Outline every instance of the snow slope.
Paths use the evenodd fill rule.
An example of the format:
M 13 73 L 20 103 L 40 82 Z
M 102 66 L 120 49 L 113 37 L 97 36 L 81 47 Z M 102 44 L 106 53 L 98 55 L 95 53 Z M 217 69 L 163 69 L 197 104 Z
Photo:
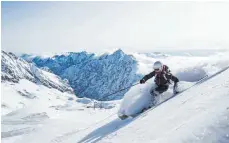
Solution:
M 188 142 L 196 142 L 200 143 L 213 142 L 218 142 L 227 143 L 229 140 L 229 107 L 228 103 L 229 99 L 229 71 L 228 69 L 223 72 L 218 73 L 209 78 L 205 81 L 195 86 L 155 108 L 146 112 L 135 118 L 129 118 L 125 120 L 120 120 L 117 116 L 117 108 L 107 109 L 109 110 L 99 109 L 94 110 L 90 108 L 85 108 L 84 104 L 76 103 L 77 99 L 70 100 L 63 99 L 64 97 L 59 99 L 55 98 L 58 93 L 51 93 L 51 101 L 42 102 L 32 105 L 33 108 L 25 108 L 16 112 L 3 116 L 2 126 L 2 142 L 7 143 L 22 143 L 29 142 L 38 143 L 42 142 L 47 143 L 73 143 L 77 142 L 81 143 L 90 142 L 134 142 L 138 143 L 141 142 L 165 143 L 174 142 L 179 143 Z M 46 95 L 43 97 L 50 97 Z M 37 108 L 41 106 L 42 104 L 42 108 Z M 117 105 L 120 103 L 114 103 Z
M 77 98 L 73 93 L 67 82 L 60 79 L 58 76 L 40 69 L 32 64 L 27 62 L 11 53 L 7 53 L 2 50 L 1 57 L 1 108 L 1 134 L 2 142 L 8 142 L 6 143 L 15 142 L 48 142 L 60 133 L 69 129 L 82 128 L 106 117 L 113 110 L 114 110 L 119 101 L 113 102 L 103 102 L 103 104 L 97 104 L 93 106 L 94 101 L 87 98 Z M 96 118 L 91 118 L 92 115 Z M 47 134 L 46 138 L 43 137 Z
M 12 82 L 17 83 L 22 79 L 26 79 L 37 84 L 41 84 L 46 86 L 50 88 L 54 88 L 59 90 L 63 92 L 69 92 L 73 93 L 73 91 L 69 84 L 58 77 L 58 76 L 40 69 L 38 68 L 33 64 L 29 63 L 17 56 L 10 52 L 9 53 L 2 51 L 1 52 L 1 82 L 9 81 Z
M 28 143 L 32 142 L 43 143 L 49 142 L 57 136 L 69 130 L 73 130 L 77 128 L 83 128 L 105 118 L 106 117 L 117 109 L 116 105 L 118 105 L 120 101 L 112 102 L 104 102 L 104 106 L 101 109 L 97 107 L 94 110 L 92 104 L 94 102 L 90 99 L 84 98 L 79 99 L 75 95 L 66 92 L 62 92 L 58 90 L 53 88 L 49 88 L 43 85 L 38 85 L 26 79 L 22 79 L 17 83 L 8 82 L 8 81 L 1 83 L 1 88 L 2 92 L 1 97 L 2 102 L 1 109 L 2 118 L 1 123 L 1 138 L 3 143 Z
M 171 85 L 169 89 L 165 92 L 158 96 L 154 98 L 152 98 L 152 96 L 150 93 L 150 92 L 154 86 L 156 86 L 152 81 L 144 84 L 141 84 L 135 87 L 132 87 L 125 95 L 120 106 L 118 113 L 119 116 L 127 115 L 128 116 L 135 116 L 143 110 L 149 108 L 151 104 L 159 104 L 173 96 L 173 85 Z M 196 83 L 180 81 L 178 84 L 178 86 L 177 91 L 181 93 L 190 87 L 198 83 Z
M 75 135 L 69 142 L 74 140 L 78 142 L 137 142 L 135 143 L 143 142 L 147 142 L 163 143 L 174 142 L 178 143 L 182 142 L 200 142 L 198 143 L 214 142 L 229 143 L 229 71 L 227 68 L 227 70 L 219 74 L 200 84 L 193 87 L 179 95 L 164 103 L 150 111 L 143 114 L 133 119 L 129 119 L 122 121 L 119 119 L 114 119 L 108 123 L 100 126 L 96 128 L 81 139 Z
M 93 109 L 91 104 L 94 101 L 86 98 L 80 99 L 69 93 L 63 93 L 56 89 L 36 84 L 33 82 L 23 79 L 16 83 L 6 81 L 1 84 L 2 92 L 2 142 L 7 143 L 23 143 L 27 142 L 40 143 L 56 143 L 95 142 L 187 142 L 228 142 L 229 124 L 229 109 L 228 105 L 229 97 L 229 71 L 227 70 L 221 73 L 173 98 L 150 111 L 143 114 L 134 119 L 130 118 L 123 121 L 118 118 L 117 114 L 120 101 L 115 101 L 103 102 L 104 108 L 100 109 L 99 108 Z M 180 62 L 180 64 L 185 69 L 196 67 L 196 75 L 201 75 L 207 73 L 211 75 L 216 71 L 228 65 L 226 57 L 218 56 L 219 59 L 211 61 L 209 58 L 204 59 L 190 59 L 190 64 L 186 65 L 187 61 L 181 60 L 185 57 L 170 58 L 170 60 L 163 59 L 163 62 L 167 63 Z M 152 60 L 158 60 L 139 55 L 138 59 L 143 61 L 138 63 L 138 68 L 142 73 L 150 71 L 150 66 L 152 66 Z M 174 65 L 173 73 L 177 69 L 182 68 Z M 190 70 L 183 70 L 185 72 Z

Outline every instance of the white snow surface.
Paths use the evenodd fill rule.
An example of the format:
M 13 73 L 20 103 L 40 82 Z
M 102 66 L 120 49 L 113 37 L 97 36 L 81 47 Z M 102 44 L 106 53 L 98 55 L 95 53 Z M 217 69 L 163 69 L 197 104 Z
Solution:
M 67 92 L 66 91 L 73 93 L 73 89 L 68 85 L 68 83 L 62 80 L 58 76 L 40 69 L 33 64 L 29 63 L 21 58 L 19 57 L 18 57 L 12 53 L 8 53 L 3 51 L 1 51 L 1 82 L 9 81 L 12 82 L 16 83 L 20 81 L 22 79 L 26 79 L 33 82 L 37 84 L 41 84 L 46 86 L 50 88 L 54 88 L 59 90 L 63 92 Z
M 17 83 L 7 82 L 1 83 L 2 113 L 2 119 L 1 138 L 3 143 L 62 143 L 111 142 L 126 142 L 167 143 L 171 142 L 182 143 L 197 142 L 201 143 L 210 142 L 216 142 L 229 143 L 229 70 L 226 70 L 200 84 L 196 85 L 162 104 L 143 113 L 135 118 L 129 118 L 125 120 L 120 120 L 116 114 L 124 108 L 126 113 L 131 114 L 135 113 L 148 104 L 150 96 L 148 91 L 152 86 L 153 79 L 147 81 L 147 84 L 135 86 L 126 93 L 123 100 L 100 102 L 95 105 L 95 110 L 93 104 L 96 101 L 86 98 L 78 98 L 69 93 L 61 92 L 56 89 L 36 84 L 26 79 L 22 79 Z M 168 65 L 175 74 L 181 79 L 180 87 L 184 89 L 192 84 L 206 74 L 210 76 L 216 72 L 229 65 L 227 53 L 208 57 L 168 57 L 154 58 L 139 54 L 134 55 L 138 63 L 138 73 L 145 74 L 151 72 L 153 62 L 159 60 Z M 162 101 L 171 96 L 171 89 L 161 96 Z
M 134 119 L 130 118 L 123 121 L 119 119 L 115 119 L 104 125 L 97 128 L 88 134 L 83 139 L 77 140 L 77 135 L 72 139 L 78 142 L 117 142 L 129 142 L 138 143 L 142 142 L 151 143 L 167 143 L 174 142 L 178 143 L 189 142 L 199 142 L 197 143 L 215 142 L 228 143 L 229 141 L 229 70 L 226 71 L 219 74 L 200 84 L 193 87 L 151 110 L 147 111 Z
M 9 103 L 12 97 L 6 98 L 8 96 L 14 96 L 15 101 L 22 101 L 26 106 L 8 114 L 2 115 L 2 143 L 23 143 L 27 142 L 40 143 L 54 143 L 97 142 L 148 142 L 163 143 L 174 142 L 178 143 L 189 142 L 197 142 L 201 143 L 210 142 L 220 142 L 227 143 L 229 140 L 229 107 L 228 103 L 229 99 L 229 69 L 219 74 L 200 84 L 195 86 L 162 104 L 152 110 L 147 111 L 135 118 L 129 118 L 125 120 L 121 120 L 116 116 L 118 108 L 104 109 L 95 109 L 85 107 L 87 99 L 82 99 L 83 104 L 76 102 L 77 98 L 73 96 L 74 100 L 68 100 L 71 95 L 65 92 L 65 95 L 57 90 L 48 88 L 43 86 L 38 86 L 29 81 L 24 81 L 18 85 L 9 85 L 12 83 L 2 83 L 3 92 L 6 93 L 2 98 L 2 102 Z M 25 99 L 13 92 L 15 89 L 20 90 L 26 90 L 33 93 L 38 98 L 30 99 Z M 12 105 L 8 105 L 9 111 Z M 36 100 L 31 102 L 30 100 Z M 114 103 L 117 105 L 120 103 Z
M 102 105 L 102 109 L 97 107 L 93 110 L 93 100 L 85 98 L 78 99 L 75 95 L 65 92 L 63 93 L 56 89 L 46 87 L 42 85 L 38 85 L 30 81 L 25 79 L 21 79 L 19 83 L 5 82 L 1 84 L 2 93 L 1 96 L 2 101 L 1 104 L 1 111 L 2 117 L 1 124 L 2 128 L 1 133 L 2 142 L 12 143 L 21 142 L 25 143 L 28 142 L 35 142 L 39 143 L 42 142 L 51 142 L 56 136 L 68 131 L 82 128 L 103 119 L 109 115 L 113 110 L 117 110 L 116 106 L 119 101 L 109 102 L 104 102 L 105 105 Z
M 151 103 L 151 102 L 155 102 L 152 100 L 156 100 L 155 103 L 158 104 L 173 96 L 173 93 L 172 86 L 165 92 L 162 94 L 156 97 L 154 98 L 156 99 L 152 99 L 152 95 L 150 94 L 150 90 L 156 86 L 152 81 L 150 81 L 145 84 L 141 84 L 130 89 L 125 95 L 123 99 L 122 103 L 118 112 L 119 115 L 125 115 L 129 116 L 138 114 L 139 113 L 144 109 L 148 109 Z M 181 81 L 178 84 L 177 92 L 181 92 L 186 89 L 196 83 L 194 83 Z

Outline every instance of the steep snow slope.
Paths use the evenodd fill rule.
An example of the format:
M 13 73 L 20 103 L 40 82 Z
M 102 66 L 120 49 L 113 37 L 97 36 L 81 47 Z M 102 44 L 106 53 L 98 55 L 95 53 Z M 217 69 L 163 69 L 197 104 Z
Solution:
M 194 87 L 173 98 L 150 111 L 142 114 L 142 115 L 134 119 L 130 119 L 123 121 L 116 119 L 104 125 L 97 128 L 82 139 L 77 142 L 137 142 L 135 143 L 144 142 L 166 143 L 173 142 L 179 143 L 188 142 L 200 142 L 198 143 L 215 142 L 228 143 L 229 141 L 229 70 L 227 70 Z M 71 141 L 78 139 L 73 137 Z
M 1 51 L 1 82 L 9 81 L 12 82 L 17 83 L 22 79 L 26 79 L 35 83 L 44 85 L 50 88 L 54 88 L 59 90 L 63 92 L 73 92 L 72 88 L 69 86 L 67 82 L 65 82 L 55 75 L 45 71 L 38 68 L 34 65 L 29 63 L 22 59 L 16 56 L 12 53 L 7 53 L 3 51 Z
M 2 123 L 3 125 L 3 133 L 4 137 L 1 141 L 8 143 L 13 142 L 20 143 L 29 142 L 38 143 L 42 142 L 59 143 L 92 142 L 154 142 L 167 143 L 174 142 L 178 143 L 189 142 L 197 142 L 201 143 L 210 142 L 218 142 L 227 143 L 229 140 L 228 134 L 229 128 L 229 108 L 228 104 L 229 98 L 229 70 L 226 71 L 219 74 L 171 99 L 150 111 L 143 114 L 133 119 L 129 118 L 123 121 L 116 116 L 117 108 L 114 108 L 110 110 L 94 110 L 82 108 L 82 106 L 71 101 L 61 106 L 58 106 L 60 110 L 46 109 L 48 117 L 44 113 L 36 114 L 30 114 L 31 111 L 29 107 L 26 110 L 22 110 L 16 114 L 6 116 Z M 27 113 L 27 116 L 22 114 Z M 21 114 L 24 116 L 17 116 Z
M 169 99 L 173 97 L 173 85 L 171 85 L 167 91 L 158 96 L 154 98 L 153 99 L 151 94 L 150 93 L 150 89 L 151 91 L 153 87 L 156 86 L 153 82 L 146 82 L 148 83 L 137 85 L 139 86 L 132 87 L 125 95 L 120 106 L 118 114 L 120 118 L 123 116 L 135 116 L 139 114 L 142 110 L 147 109 L 153 104 L 158 105 Z M 180 81 L 178 84 L 178 86 L 177 91 L 181 93 L 195 85 L 199 83 L 199 82 L 194 83 L 190 82 L 186 82 Z

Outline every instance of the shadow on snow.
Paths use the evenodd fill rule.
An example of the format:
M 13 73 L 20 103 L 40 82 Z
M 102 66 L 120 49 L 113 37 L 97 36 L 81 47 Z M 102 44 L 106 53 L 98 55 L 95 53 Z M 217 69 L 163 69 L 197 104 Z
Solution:
M 131 119 L 122 120 L 117 118 L 118 119 L 115 119 L 107 124 L 106 124 L 99 128 L 93 131 L 89 134 L 79 141 L 79 143 L 90 142 L 96 142 L 100 140 L 110 134 L 118 130 L 127 125 L 133 121 L 133 118 Z

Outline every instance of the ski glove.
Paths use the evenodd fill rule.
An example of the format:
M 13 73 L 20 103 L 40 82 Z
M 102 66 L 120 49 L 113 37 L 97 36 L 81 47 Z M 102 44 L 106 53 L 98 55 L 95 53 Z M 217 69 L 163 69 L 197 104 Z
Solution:
M 145 82 L 144 78 L 143 80 L 142 78 L 140 81 L 140 84 L 144 84 Z

